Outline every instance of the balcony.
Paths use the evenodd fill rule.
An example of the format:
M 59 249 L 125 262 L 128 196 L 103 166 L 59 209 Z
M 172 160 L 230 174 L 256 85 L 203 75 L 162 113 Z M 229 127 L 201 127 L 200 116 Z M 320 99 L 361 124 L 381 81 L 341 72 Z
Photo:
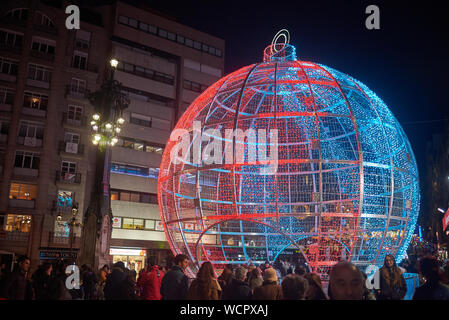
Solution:
M 67 112 L 64 112 L 63 115 L 63 123 L 71 126 L 78 127 L 85 127 L 87 122 L 87 117 L 85 116 L 81 116 L 79 120 L 73 119 L 68 118 L 68 116 Z
M 56 174 L 56 182 L 58 182 L 68 184 L 80 184 L 81 182 L 81 173 L 73 173 L 57 171 Z
M 42 147 L 43 141 L 42 139 L 38 139 L 34 137 L 23 137 L 19 136 L 17 140 L 17 144 L 32 147 Z
M 9 45 L 5 43 L 0 43 L 0 49 L 1 51 L 5 51 L 10 52 L 16 54 L 21 54 L 22 50 L 22 47 L 20 46 L 15 46 Z
M 0 111 L 5 112 L 11 112 L 12 108 L 12 103 L 0 103 Z
M 60 141 L 59 144 L 59 152 L 61 152 L 78 155 L 83 155 L 84 153 L 84 145 L 82 144 L 73 143 L 62 141 Z
M 22 109 L 22 113 L 25 114 L 34 116 L 39 117 L 45 118 L 46 116 L 46 110 L 34 109 L 36 108 L 23 107 Z
M 36 22 L 33 26 L 33 28 L 34 30 L 43 32 L 54 35 L 57 35 L 58 33 L 57 29 L 53 27 L 41 24 L 36 24 Z
M 8 82 L 15 83 L 17 79 L 17 77 L 18 76 L 5 73 L 1 73 L 0 71 L 0 80 L 3 81 Z
M 49 240 L 48 240 L 50 244 L 70 244 L 70 236 L 65 236 L 65 234 L 60 232 L 49 232 Z
M 30 50 L 30 56 L 40 59 L 42 59 L 48 61 L 54 61 L 54 54 L 45 53 L 35 50 Z
M 18 167 L 14 167 L 13 170 L 13 176 L 15 179 L 26 180 L 33 180 L 37 178 L 39 174 L 39 170 L 38 169 L 24 168 Z
M 58 200 L 53 200 L 52 209 L 53 212 L 64 214 L 71 214 L 72 212 L 72 206 L 64 206 L 58 205 Z M 77 202 L 73 202 L 73 206 L 78 206 L 78 204 Z
M 12 208 L 21 208 L 34 209 L 35 207 L 35 200 L 33 199 L 29 200 L 23 199 L 9 199 L 9 207 Z
M 72 68 L 78 69 L 81 70 L 89 71 L 94 73 L 98 73 L 98 65 L 93 64 L 89 63 L 85 64 L 87 65 L 81 66 L 77 66 L 73 64 L 72 63 Z
M 51 88 L 50 87 L 50 82 L 40 80 L 28 79 L 27 78 L 26 83 L 29 87 L 30 86 L 47 89 Z
M 88 95 L 90 94 L 90 90 L 83 88 L 75 88 L 70 85 L 67 85 L 66 88 L 66 92 L 65 94 L 66 98 L 74 99 L 79 100 L 83 100 L 88 99 Z
M 0 240 L 12 241 L 27 242 L 29 238 L 29 234 L 28 232 L 12 231 L 8 231 L 4 232 L 1 232 L 0 235 Z

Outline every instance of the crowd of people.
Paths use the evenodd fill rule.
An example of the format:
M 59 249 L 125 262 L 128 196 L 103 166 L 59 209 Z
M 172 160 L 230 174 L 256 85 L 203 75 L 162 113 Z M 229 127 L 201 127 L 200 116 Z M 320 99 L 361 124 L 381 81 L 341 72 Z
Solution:
M 66 273 L 67 264 L 61 262 L 55 265 L 44 263 L 32 275 L 29 280 L 27 276 L 30 268 L 30 259 L 25 256 L 19 257 L 15 270 L 7 275 L 3 269 L 0 281 L 0 298 L 11 300 L 403 300 L 408 290 L 403 274 L 404 270 L 396 265 L 395 256 L 387 255 L 379 274 L 380 289 L 368 289 L 365 274 L 356 266 L 350 262 L 342 261 L 333 266 L 329 273 L 329 283 L 325 290 L 318 274 L 309 272 L 304 265 L 294 265 L 288 262 L 280 261 L 273 265 L 267 262 L 258 266 L 251 263 L 244 265 L 226 265 L 220 276 L 216 278 L 216 271 L 210 262 L 202 262 L 195 279 L 189 279 L 185 272 L 190 263 L 187 256 L 180 254 L 174 258 L 174 265 L 167 270 L 155 264 L 153 260 L 148 259 L 146 266 L 137 276 L 136 271 L 126 268 L 123 262 L 116 262 L 111 269 L 105 264 L 97 273 L 85 264 L 80 268 L 80 287 L 67 288 L 66 281 L 70 274 Z M 434 256 L 426 256 L 419 259 L 418 270 L 423 280 L 421 285 L 413 293 L 413 300 L 449 300 L 449 261 L 443 267 Z

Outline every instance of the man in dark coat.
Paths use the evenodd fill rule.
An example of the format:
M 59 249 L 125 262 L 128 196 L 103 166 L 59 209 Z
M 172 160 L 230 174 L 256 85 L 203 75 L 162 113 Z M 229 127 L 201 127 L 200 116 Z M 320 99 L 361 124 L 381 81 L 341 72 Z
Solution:
M 439 264 L 437 260 L 433 257 L 425 257 L 420 260 L 419 267 L 421 275 L 426 279 L 426 282 L 421 286 L 416 289 L 412 300 L 449 300 L 449 287 L 441 283 L 440 279 L 439 268 Z
M 130 280 L 124 264 L 124 263 L 120 261 L 114 264 L 113 272 L 108 276 L 104 290 L 104 294 L 105 300 L 133 300 L 136 298 L 134 294 L 134 288 L 133 284 Z
M 26 275 L 29 270 L 30 266 L 30 259 L 26 256 L 20 256 L 17 262 L 17 266 L 13 272 L 9 276 L 6 282 L 4 290 L 4 296 L 9 300 L 19 300 L 32 299 L 32 291 L 31 286 L 27 279 L 26 280 Z
M 235 269 L 235 274 L 229 285 L 223 290 L 222 300 L 251 300 L 252 296 L 252 290 L 250 286 L 245 282 L 247 271 L 244 267 L 239 267 Z
M 185 300 L 187 296 L 188 291 L 189 283 L 188 279 L 184 272 L 188 265 L 188 260 L 187 256 L 182 254 L 178 254 L 175 258 L 174 262 L 175 264 L 167 274 L 163 277 L 161 285 L 160 292 L 162 296 L 162 300 Z

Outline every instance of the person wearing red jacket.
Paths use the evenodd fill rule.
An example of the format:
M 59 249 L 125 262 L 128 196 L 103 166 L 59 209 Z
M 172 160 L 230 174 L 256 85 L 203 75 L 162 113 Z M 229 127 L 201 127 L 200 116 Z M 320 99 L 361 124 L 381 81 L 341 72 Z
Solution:
M 152 263 L 147 263 L 147 272 L 141 272 L 137 285 L 140 287 L 141 297 L 142 300 L 161 300 L 162 296 L 161 297 L 160 290 L 161 284 L 164 274 L 157 265 L 153 265 Z

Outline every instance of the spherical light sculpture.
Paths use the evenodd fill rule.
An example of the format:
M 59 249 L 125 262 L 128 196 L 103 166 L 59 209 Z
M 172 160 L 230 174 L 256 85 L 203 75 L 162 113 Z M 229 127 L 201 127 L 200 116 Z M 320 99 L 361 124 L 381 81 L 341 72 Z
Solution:
M 189 270 L 193 275 L 201 261 L 210 261 L 218 267 L 228 263 L 242 264 L 251 261 L 255 263 L 274 262 L 284 251 L 293 249 L 302 254 L 307 264 L 325 280 L 330 267 L 341 260 L 349 260 L 359 266 L 382 265 L 386 254 L 394 254 L 399 261 L 403 258 L 415 228 L 419 207 L 419 191 L 417 166 L 410 143 L 400 125 L 383 101 L 362 83 L 338 71 L 320 64 L 296 60 L 295 47 L 288 44 L 273 44 L 265 49 L 263 62 L 245 67 L 224 77 L 212 85 L 193 102 L 179 120 L 173 133 L 186 130 L 188 139 L 187 151 L 179 148 L 183 136 L 179 134 L 172 135 L 163 154 L 158 181 L 159 206 L 166 235 L 173 252 L 187 254 L 193 263 Z M 264 129 L 277 131 L 277 151 L 272 135 L 254 142 L 247 136 L 226 136 L 226 130 L 239 130 L 243 131 Z M 273 163 L 257 154 L 257 159 L 250 159 L 250 148 L 254 147 L 278 154 L 275 173 L 267 169 Z M 226 144 L 235 154 L 226 156 Z M 243 158 L 238 160 L 237 150 L 243 151 Z M 216 148 L 211 153 L 211 144 Z

